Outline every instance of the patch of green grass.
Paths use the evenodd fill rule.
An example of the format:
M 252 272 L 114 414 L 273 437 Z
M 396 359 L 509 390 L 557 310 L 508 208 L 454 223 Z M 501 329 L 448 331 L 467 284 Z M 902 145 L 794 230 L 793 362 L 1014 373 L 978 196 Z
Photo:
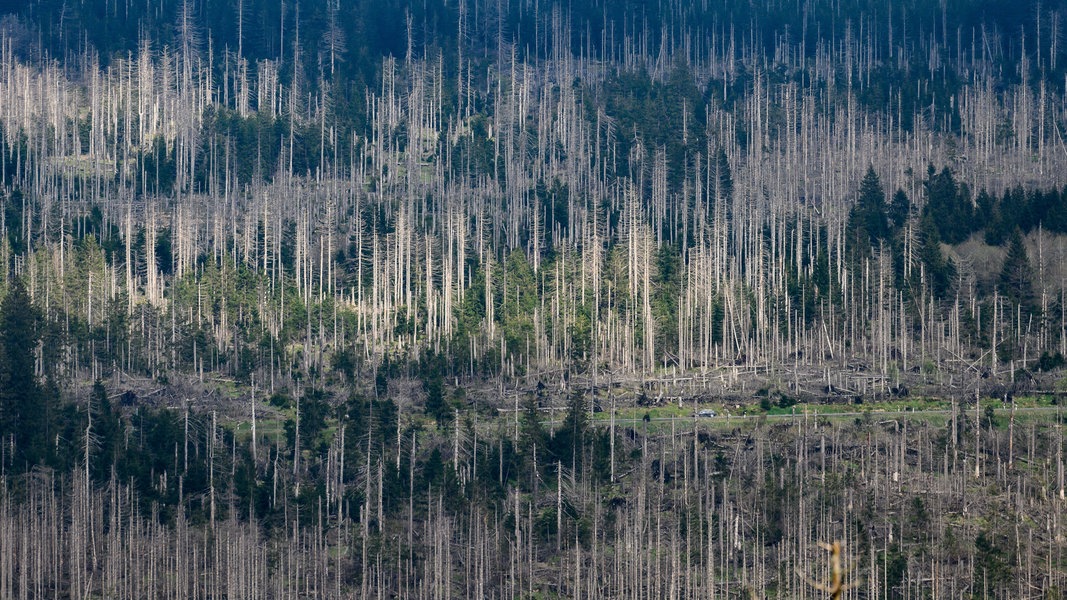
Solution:
M 222 396 L 226 398 L 234 399 L 238 398 L 248 391 L 246 387 L 233 380 L 221 379 L 215 379 L 211 381 L 215 384 L 215 390 Z
M 270 416 L 256 418 L 256 434 L 259 439 L 267 438 L 272 443 L 282 443 L 285 439 L 284 425 L 285 421 L 295 417 L 295 409 L 280 410 Z M 239 442 L 248 442 L 251 437 L 251 418 L 226 422 L 221 425 L 231 430 Z
M 695 410 L 692 405 L 680 407 L 675 404 L 666 404 L 652 407 L 631 406 L 617 407 L 615 413 L 616 419 L 643 419 L 646 414 L 652 419 L 673 418 L 691 418 L 695 411 L 706 407 L 702 405 Z M 593 420 L 611 420 L 611 409 L 607 407 L 603 412 L 593 413 Z M 712 406 L 717 410 L 719 408 Z
M 1055 396 L 1046 394 L 1044 395 L 1028 395 L 1015 397 L 1014 401 L 1017 406 L 1021 408 L 1040 407 L 1050 407 L 1058 405 L 1059 399 Z M 987 400 L 994 404 L 999 408 L 1003 404 L 1000 399 L 991 398 Z M 985 405 L 985 401 L 983 401 L 983 406 Z

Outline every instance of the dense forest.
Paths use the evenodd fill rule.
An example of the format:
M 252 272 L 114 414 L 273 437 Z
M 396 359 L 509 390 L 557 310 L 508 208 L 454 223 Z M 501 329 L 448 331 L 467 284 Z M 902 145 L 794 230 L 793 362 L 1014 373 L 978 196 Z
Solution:
M 1067 386 L 1067 57 L 1058 2 L 992 0 L 619 1 L 347 0 L 0 1 L 0 597 L 159 598 L 422 597 L 821 597 L 836 593 L 849 598 L 1061 597 L 1067 587 L 1062 401 Z

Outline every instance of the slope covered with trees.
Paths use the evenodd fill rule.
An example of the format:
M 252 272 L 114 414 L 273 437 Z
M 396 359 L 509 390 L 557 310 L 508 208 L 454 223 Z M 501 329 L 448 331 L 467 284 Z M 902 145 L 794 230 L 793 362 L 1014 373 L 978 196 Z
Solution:
M 864 5 L 853 19 L 829 6 L 703 9 L 683 3 L 635 12 L 493 5 L 422 6 L 244 3 L 203 5 L 187 1 L 93 12 L 88 4 L 56 22 L 52 4 L 39 2 L 4 18 L 4 220 L 7 262 L 64 326 L 64 374 L 80 380 L 113 368 L 156 375 L 172 370 L 222 372 L 242 378 L 322 374 L 341 356 L 360 373 L 384 360 L 415 361 L 428 349 L 449 356 L 451 377 L 503 377 L 552 371 L 596 377 L 606 369 L 652 377 L 663 369 L 704 370 L 729 361 L 769 366 L 847 355 L 906 371 L 922 360 L 978 353 L 990 369 L 1025 345 L 1025 361 L 1064 350 L 1061 273 L 1059 235 L 1067 229 L 1061 166 L 1064 159 L 1059 13 L 1035 6 L 1028 20 L 1008 19 L 995 2 L 976 13 L 961 7 L 934 13 L 906 4 L 882 13 Z M 999 257 L 1017 230 L 1029 261 L 1042 264 L 1024 315 L 1013 315 L 1019 290 L 999 296 L 997 280 L 943 248 L 977 238 Z M 100 22 L 111 32 L 104 43 L 66 33 Z M 368 26 L 407 26 L 387 36 L 359 32 Z M 243 22 L 272 24 L 244 32 Z M 211 19 L 221 9 L 239 18 Z
M 0 596 L 45 594 L 210 596 L 296 593 L 423 596 L 616 595 L 799 594 L 818 540 L 844 537 L 870 579 L 854 595 L 1023 595 L 1062 588 L 1062 435 L 1039 418 L 1028 429 L 974 400 L 1054 385 L 1067 350 L 1067 71 L 1059 5 L 1033 2 L 552 2 L 259 0 L 129 2 L 35 0 L 0 8 L 0 425 L 4 487 L 0 543 L 15 549 L 0 567 Z M 844 421 L 672 429 L 615 426 L 615 407 L 712 397 L 725 407 L 815 400 L 867 401 L 908 395 L 910 389 L 966 401 L 927 423 Z M 1014 523 L 996 521 L 1008 505 L 1020 516 Z M 30 549 L 43 536 L 52 544 L 46 556 Z M 119 555 L 120 542 L 146 551 Z

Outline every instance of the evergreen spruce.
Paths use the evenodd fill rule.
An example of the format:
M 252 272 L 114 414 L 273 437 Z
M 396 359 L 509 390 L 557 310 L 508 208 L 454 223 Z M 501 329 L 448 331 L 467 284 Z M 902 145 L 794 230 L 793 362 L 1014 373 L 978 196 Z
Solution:
M 849 227 L 853 250 L 858 255 L 869 255 L 870 248 L 877 245 L 888 237 L 889 231 L 889 223 L 886 212 L 884 192 L 880 181 L 872 166 L 869 166 L 860 186 L 858 202 L 853 206 L 849 216 Z
M 1033 271 L 1020 230 L 1016 228 L 1011 235 L 1008 250 L 999 278 L 999 291 L 1016 307 L 1020 307 L 1024 312 L 1033 314 L 1039 310 L 1033 285 Z
M 13 441 L 12 466 L 17 470 L 26 470 L 47 458 L 48 452 L 49 411 L 48 400 L 36 378 L 36 352 L 39 338 L 38 329 L 40 319 L 22 282 L 16 278 L 0 308 L 0 347 L 2 354 L 0 365 L 0 411 L 4 439 Z

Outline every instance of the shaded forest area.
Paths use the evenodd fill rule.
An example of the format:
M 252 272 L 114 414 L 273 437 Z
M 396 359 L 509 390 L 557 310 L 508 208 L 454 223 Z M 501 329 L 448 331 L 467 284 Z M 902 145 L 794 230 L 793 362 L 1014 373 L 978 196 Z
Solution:
M 0 567 L 2 597 L 698 597 L 817 597 L 830 569 L 818 542 L 841 539 L 853 568 L 848 598 L 1060 597 L 1065 586 L 1062 419 L 1053 405 L 1019 416 L 1013 398 L 1040 393 L 1059 401 L 1067 346 L 1067 76 L 1059 5 L 1034 2 L 619 2 L 247 0 L 35 1 L 0 7 Z M 921 395 L 942 397 L 952 408 L 923 417 L 859 409 L 861 416 L 754 417 L 801 402 L 880 403 Z M 719 407 L 724 418 L 616 421 L 616 410 L 676 403 Z

